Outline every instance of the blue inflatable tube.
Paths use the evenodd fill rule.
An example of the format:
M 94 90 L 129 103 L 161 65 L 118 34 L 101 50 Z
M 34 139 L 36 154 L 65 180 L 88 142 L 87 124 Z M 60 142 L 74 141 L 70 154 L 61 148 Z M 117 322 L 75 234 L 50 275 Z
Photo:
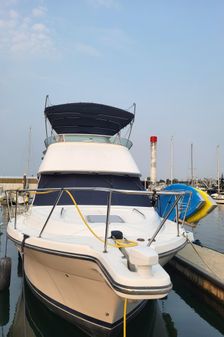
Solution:
M 174 184 L 167 186 L 163 191 L 183 192 L 187 192 L 180 200 L 178 205 L 179 211 L 179 219 L 183 220 L 186 211 L 187 205 L 188 207 L 186 215 L 186 220 L 193 215 L 204 205 L 205 201 L 197 190 L 191 186 L 183 184 Z M 165 217 L 167 213 L 171 208 L 175 200 L 175 195 L 160 195 L 158 199 L 157 206 L 157 212 L 161 217 Z M 174 209 L 169 216 L 168 219 L 174 221 L 176 217 L 176 210 Z

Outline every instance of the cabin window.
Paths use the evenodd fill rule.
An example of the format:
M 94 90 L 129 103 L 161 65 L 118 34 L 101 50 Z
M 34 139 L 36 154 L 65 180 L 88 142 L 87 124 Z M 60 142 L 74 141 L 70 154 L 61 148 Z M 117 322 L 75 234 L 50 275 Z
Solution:
M 91 174 L 88 175 L 84 174 L 42 174 L 38 186 L 40 188 L 50 188 L 88 187 L 92 188 L 97 187 L 130 190 L 143 191 L 144 188 L 139 178 L 135 177 L 124 176 Z M 80 191 L 71 191 L 76 201 L 80 205 L 107 205 L 108 192 L 92 191 Z M 130 195 L 117 193 L 113 193 L 112 198 L 112 205 L 133 206 L 139 206 L 146 207 L 151 206 L 151 198 L 148 196 Z M 34 205 L 53 205 L 59 192 L 57 192 L 46 194 L 40 194 L 35 196 Z M 64 192 L 58 205 L 68 205 L 72 204 L 70 197 Z

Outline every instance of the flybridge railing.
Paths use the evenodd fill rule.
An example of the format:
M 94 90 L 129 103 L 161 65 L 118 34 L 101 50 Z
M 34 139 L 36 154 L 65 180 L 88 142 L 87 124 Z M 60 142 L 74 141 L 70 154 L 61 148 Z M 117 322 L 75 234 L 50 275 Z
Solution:
M 98 143 L 115 144 L 124 146 L 128 148 L 129 149 L 131 148 L 133 144 L 129 139 L 122 137 L 118 134 L 117 134 L 113 136 L 102 135 L 88 134 L 57 134 L 49 137 L 45 139 L 45 144 L 46 148 L 50 145 L 54 143 L 61 142 L 77 142 L 94 143 Z
M 180 221 L 179 215 L 182 211 L 180 210 L 181 202 L 186 194 L 190 195 L 189 196 L 187 204 L 185 208 L 183 216 L 181 220 L 182 225 L 184 225 L 187 212 L 190 204 L 191 196 L 191 191 L 182 191 L 178 192 L 168 191 L 140 191 L 132 190 L 112 189 L 108 188 L 86 187 L 66 187 L 64 188 L 50 188 L 32 189 L 28 189 L 11 191 L 6 191 L 7 202 L 9 214 L 10 221 L 12 221 L 13 219 L 12 211 L 13 205 L 9 198 L 9 193 L 15 192 L 16 196 L 15 199 L 14 218 L 14 228 L 16 229 L 17 224 L 18 204 L 19 199 L 19 195 L 28 196 L 26 195 L 45 194 L 58 192 L 56 199 L 38 236 L 40 238 L 48 223 L 55 208 L 58 204 L 64 192 L 83 191 L 88 191 L 107 192 L 106 218 L 105 225 L 104 248 L 104 252 L 107 252 L 108 240 L 108 236 L 110 220 L 110 215 L 112 203 L 112 195 L 117 193 L 118 194 L 132 195 L 147 196 L 151 196 L 155 201 L 161 195 L 174 196 L 174 202 L 163 216 L 161 222 L 152 236 L 149 240 L 147 246 L 150 246 L 155 239 L 158 234 L 171 214 L 175 210 L 175 221 L 177 225 L 177 236 L 181 235 L 179 230 Z M 25 204 L 26 210 L 28 210 L 29 205 Z

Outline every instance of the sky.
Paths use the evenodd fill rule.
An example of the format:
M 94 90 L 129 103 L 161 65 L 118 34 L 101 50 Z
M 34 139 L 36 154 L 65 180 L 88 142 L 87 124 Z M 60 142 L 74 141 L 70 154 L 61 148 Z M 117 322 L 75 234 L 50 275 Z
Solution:
M 51 104 L 60 104 L 70 102 L 93 102 L 106 104 L 126 109 L 135 102 L 137 106 L 135 122 L 131 138 L 134 144 L 131 151 L 140 169 L 143 178 L 149 176 L 150 136 L 154 135 L 158 136 L 158 179 L 170 178 L 170 159 L 171 137 L 173 137 L 174 165 L 174 177 L 181 179 L 190 178 L 191 143 L 193 144 L 194 174 L 197 178 L 215 178 L 217 173 L 217 148 L 219 144 L 220 170 L 224 173 L 224 139 L 223 135 L 224 115 L 224 0 L 80 0 L 0 0 L 0 145 L 1 155 L 0 176 L 20 176 L 27 172 L 28 156 L 30 159 L 29 174 L 36 175 L 41 161 L 45 135 L 44 120 L 44 109 L 45 95 L 49 95 Z M 31 127 L 31 144 L 29 140 L 29 131 Z M 31 145 L 31 156 L 27 155 Z

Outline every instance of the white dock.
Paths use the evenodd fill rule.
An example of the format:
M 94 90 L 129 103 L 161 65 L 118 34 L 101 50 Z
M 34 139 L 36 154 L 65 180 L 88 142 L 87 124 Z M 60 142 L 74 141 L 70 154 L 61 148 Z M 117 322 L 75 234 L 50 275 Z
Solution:
M 218 252 L 208 248 L 189 243 L 189 244 L 176 255 L 176 257 L 171 260 L 170 264 L 176 269 L 185 275 L 189 279 L 203 289 L 217 300 L 222 303 L 224 303 L 224 254 Z

